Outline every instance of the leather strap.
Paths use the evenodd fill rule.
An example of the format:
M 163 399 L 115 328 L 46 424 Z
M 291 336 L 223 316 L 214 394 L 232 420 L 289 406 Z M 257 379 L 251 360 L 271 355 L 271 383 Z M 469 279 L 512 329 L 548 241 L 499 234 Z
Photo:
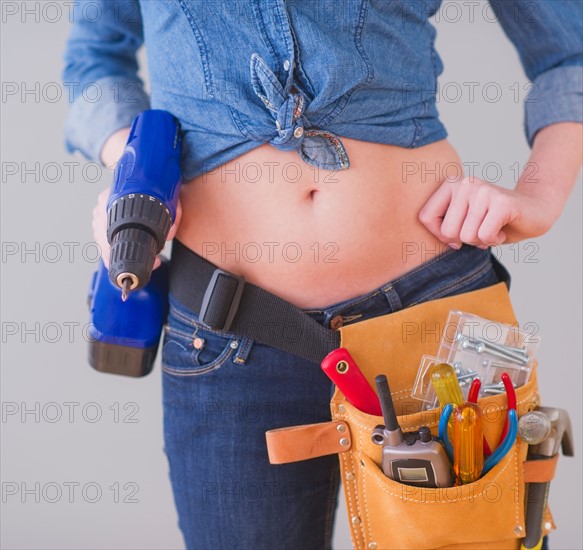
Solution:
M 525 483 L 544 483 L 549 482 L 554 478 L 559 455 L 557 452 L 553 457 L 543 459 L 529 460 L 523 463 L 524 479 Z
M 349 450 L 351 446 L 351 438 L 348 426 L 344 421 L 332 421 L 328 422 L 304 425 L 274 429 L 266 432 L 266 438 L 269 460 L 271 464 L 280 464 L 298 461 L 337 453 Z

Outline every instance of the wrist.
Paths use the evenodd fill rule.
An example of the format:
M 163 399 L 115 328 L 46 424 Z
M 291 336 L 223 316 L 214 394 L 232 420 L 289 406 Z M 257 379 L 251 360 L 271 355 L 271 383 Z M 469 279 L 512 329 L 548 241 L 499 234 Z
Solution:
M 130 127 L 119 129 L 108 137 L 102 148 L 100 155 L 100 159 L 103 165 L 112 170 L 121 156 L 126 145 L 130 130 Z
M 559 216 L 563 209 L 574 186 L 581 167 L 583 144 L 583 129 L 580 123 L 566 123 L 554 124 L 544 128 L 537 133 L 530 158 L 514 190 L 518 193 L 544 203 L 550 215 Z

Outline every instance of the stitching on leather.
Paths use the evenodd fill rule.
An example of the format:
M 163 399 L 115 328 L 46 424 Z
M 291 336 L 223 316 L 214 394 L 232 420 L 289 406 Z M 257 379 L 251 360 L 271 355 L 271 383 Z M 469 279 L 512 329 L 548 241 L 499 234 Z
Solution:
M 355 485 L 352 492 L 348 490 L 347 484 L 345 484 L 345 495 L 347 496 L 348 510 L 351 517 L 354 515 L 354 510 L 353 493 L 354 491 L 354 497 L 356 500 L 356 493 L 357 489 Z M 340 470 L 347 471 L 349 467 L 345 464 L 350 462 L 350 467 L 354 470 L 354 466 L 352 456 L 352 452 L 348 453 L 340 453 L 339 455 L 343 463 L 343 468 Z M 356 549 L 359 546 L 355 539 L 355 529 L 352 528 L 352 523 L 351 525 L 351 538 L 353 539 L 353 543 Z M 356 476 L 352 483 L 356 484 Z M 345 455 L 350 453 L 350 458 Z
M 353 482 L 353 491 L 348 490 L 347 484 L 345 484 L 345 495 L 347 495 L 348 510 L 351 518 L 355 513 L 355 509 L 358 510 L 357 505 L 357 487 L 356 466 L 354 462 L 355 458 L 353 449 L 347 452 L 342 452 L 338 455 L 343 462 L 343 468 L 341 469 L 341 473 L 348 471 L 352 471 L 355 475 Z M 359 531 L 350 523 L 351 538 L 353 539 L 353 544 L 355 548 L 361 547 L 359 543 L 355 538 Z M 336 412 L 334 416 L 337 419 L 341 419 L 346 422 L 346 415 L 339 412 Z M 363 538 L 362 532 L 360 534 L 361 538 Z M 350 466 L 346 466 L 348 462 Z
M 366 483 L 364 483 L 364 476 L 363 478 L 363 496 L 365 512 L 366 523 L 369 537 L 372 541 L 372 531 L 370 517 L 368 509 L 368 500 L 366 490 Z M 361 449 L 363 448 L 362 435 L 363 431 L 359 431 L 359 448 Z M 366 542 L 366 538 L 367 540 L 366 533 L 363 526 L 363 537 Z M 359 452 L 362 454 L 362 451 Z
M 515 470 L 515 478 L 517 481 L 517 489 L 520 496 L 520 485 L 519 480 L 518 461 L 519 444 L 518 440 L 515 444 L 514 460 Z M 520 525 L 519 516 L 519 512 L 518 503 L 522 500 L 515 496 L 514 500 L 515 508 L 515 513 L 516 525 Z
M 420 500 L 408 497 L 404 498 L 402 494 L 395 493 L 383 486 L 379 480 L 372 474 L 368 474 L 368 476 L 382 491 L 391 496 L 399 498 L 404 502 L 408 501 L 423 504 L 438 504 L 460 502 L 480 497 L 484 494 L 484 490 L 495 480 L 492 480 L 488 483 L 484 483 L 482 489 L 479 493 L 472 493 L 467 496 L 454 499 L 450 499 L 438 501 L 428 500 L 424 498 Z M 495 479 L 499 479 L 502 474 L 507 470 L 511 463 L 510 461 L 507 461 L 505 465 L 498 473 Z M 368 469 L 364 468 L 365 472 Z M 364 478 L 363 480 L 363 487 L 364 485 Z M 517 443 L 513 444 L 517 446 Z
M 419 424 L 411 426 L 407 426 L 407 430 L 413 430 L 417 429 L 422 426 L 426 426 L 431 427 L 438 425 L 439 421 L 425 421 Z M 355 417 L 351 417 L 349 421 L 347 420 L 348 425 L 354 424 L 363 430 L 370 430 L 369 426 L 358 421 Z M 503 405 L 494 405 L 487 408 L 487 413 L 506 411 L 507 407 Z M 532 393 L 526 396 L 522 399 L 517 401 L 517 406 L 532 402 L 534 391 Z M 429 413 L 431 410 L 423 412 Z

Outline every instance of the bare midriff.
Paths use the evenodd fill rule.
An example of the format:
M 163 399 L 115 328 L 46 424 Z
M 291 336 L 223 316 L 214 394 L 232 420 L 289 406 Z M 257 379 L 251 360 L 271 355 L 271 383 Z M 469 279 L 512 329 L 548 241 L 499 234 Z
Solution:
M 449 142 L 444 140 L 420 148 L 412 149 L 342 138 L 351 164 L 347 170 L 333 171 L 315 168 L 302 161 L 296 151 L 279 151 L 269 144 L 265 144 L 185 184 L 180 195 L 184 214 L 176 236 L 184 245 L 223 269 L 232 272 L 302 308 L 317 309 L 364 294 L 403 274 L 447 249 L 418 221 L 418 213 L 427 200 L 445 178 L 462 174 L 461 160 Z

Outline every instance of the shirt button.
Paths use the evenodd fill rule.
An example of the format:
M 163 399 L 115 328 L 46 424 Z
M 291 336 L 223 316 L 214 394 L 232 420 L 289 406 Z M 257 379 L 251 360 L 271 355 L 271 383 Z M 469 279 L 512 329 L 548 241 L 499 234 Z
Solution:
M 288 71 L 289 70 L 291 65 L 290 66 L 290 61 L 286 59 L 283 63 L 284 70 Z
M 335 330 L 339 328 L 343 325 L 343 319 L 341 315 L 337 315 L 331 319 L 330 326 L 333 330 Z
M 296 127 L 296 129 L 294 131 L 294 136 L 297 138 L 301 138 L 304 133 L 304 131 L 303 127 Z

